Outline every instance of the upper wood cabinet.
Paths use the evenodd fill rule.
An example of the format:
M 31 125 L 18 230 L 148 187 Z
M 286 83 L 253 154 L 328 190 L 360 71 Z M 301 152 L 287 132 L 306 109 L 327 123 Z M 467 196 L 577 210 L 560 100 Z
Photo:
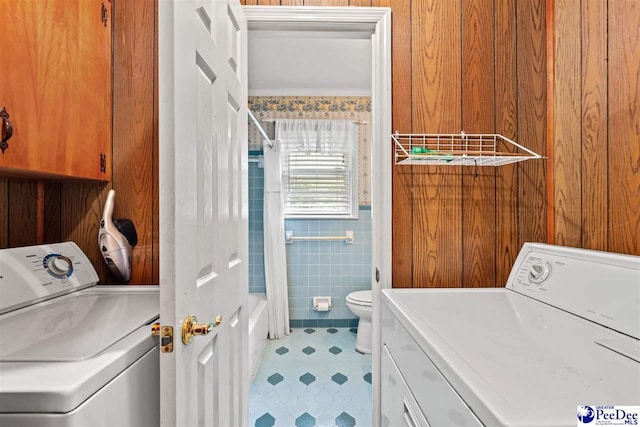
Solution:
M 6 108 L 12 128 L 12 136 L 4 153 L 0 153 L 0 175 L 36 178 L 80 178 L 106 181 L 111 179 L 111 128 L 112 124 L 111 57 L 112 42 L 111 25 L 111 0 L 0 0 L 0 109 Z M 2 135 L 7 135 L 7 125 Z

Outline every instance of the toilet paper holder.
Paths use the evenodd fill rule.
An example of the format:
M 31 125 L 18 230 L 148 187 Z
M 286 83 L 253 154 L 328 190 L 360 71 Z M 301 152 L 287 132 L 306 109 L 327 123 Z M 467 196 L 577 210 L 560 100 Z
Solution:
M 314 297 L 313 298 L 313 309 L 316 311 L 321 311 L 319 312 L 328 311 L 331 309 L 331 297 L 325 296 L 316 296 Z

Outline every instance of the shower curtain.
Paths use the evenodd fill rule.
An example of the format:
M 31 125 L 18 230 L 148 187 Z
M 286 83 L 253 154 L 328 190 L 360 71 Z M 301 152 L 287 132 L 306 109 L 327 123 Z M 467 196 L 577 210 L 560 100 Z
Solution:
M 274 140 L 272 148 L 264 146 L 264 251 L 265 279 L 269 325 L 269 338 L 278 339 L 290 334 L 289 329 L 289 313 L 286 257 L 284 223 L 284 206 L 283 201 L 280 144 Z

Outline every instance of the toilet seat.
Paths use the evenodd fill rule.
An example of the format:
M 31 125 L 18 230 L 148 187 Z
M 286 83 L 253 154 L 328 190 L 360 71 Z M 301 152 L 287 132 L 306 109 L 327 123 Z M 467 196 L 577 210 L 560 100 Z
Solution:
M 363 291 L 358 291 L 350 293 L 346 298 L 348 302 L 356 305 L 365 306 L 372 306 L 372 290 L 365 290 Z

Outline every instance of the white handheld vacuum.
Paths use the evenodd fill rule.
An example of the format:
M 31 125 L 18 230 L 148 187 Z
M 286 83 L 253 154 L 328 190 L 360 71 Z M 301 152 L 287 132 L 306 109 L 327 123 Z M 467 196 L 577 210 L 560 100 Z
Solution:
M 110 190 L 107 197 L 103 212 L 103 216 L 100 222 L 98 237 L 98 244 L 102 255 L 110 270 L 117 280 L 121 282 L 127 282 L 131 279 L 132 256 L 132 248 L 137 242 L 137 234 L 132 222 L 128 219 L 124 219 L 113 221 L 112 218 L 115 195 L 115 190 Z

